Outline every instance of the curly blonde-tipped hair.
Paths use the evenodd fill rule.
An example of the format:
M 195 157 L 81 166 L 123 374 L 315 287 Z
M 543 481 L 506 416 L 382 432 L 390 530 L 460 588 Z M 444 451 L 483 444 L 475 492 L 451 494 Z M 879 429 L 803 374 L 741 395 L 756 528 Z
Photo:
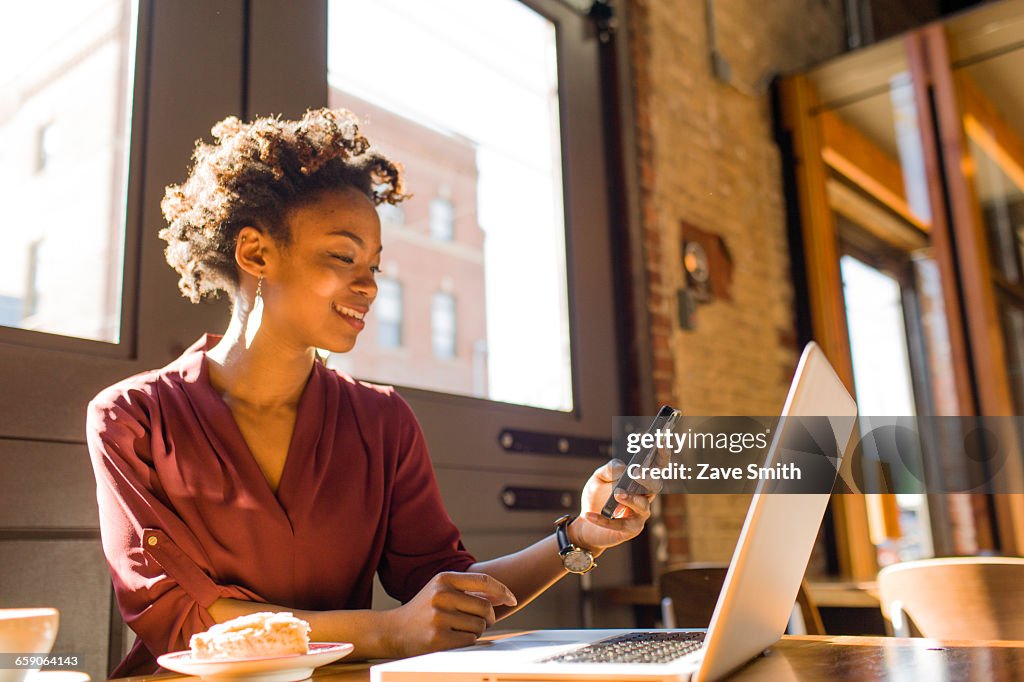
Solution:
M 214 144 L 197 141 L 188 178 L 183 184 L 167 186 L 161 207 L 168 224 L 158 235 L 168 243 L 165 254 L 168 263 L 180 274 L 179 290 L 195 304 L 205 296 L 225 291 L 233 298 L 239 281 L 234 255 L 237 235 L 247 224 L 267 232 L 277 243 L 288 245 L 290 237 L 286 221 L 287 212 L 313 198 L 319 191 L 350 187 L 362 192 L 376 204 L 386 203 L 396 204 L 405 199 L 401 167 L 378 152 L 369 152 L 369 141 L 360 133 L 357 116 L 346 110 L 322 108 L 308 111 L 299 121 L 282 120 L 278 117 L 261 117 L 248 124 L 231 115 L 213 126 Z

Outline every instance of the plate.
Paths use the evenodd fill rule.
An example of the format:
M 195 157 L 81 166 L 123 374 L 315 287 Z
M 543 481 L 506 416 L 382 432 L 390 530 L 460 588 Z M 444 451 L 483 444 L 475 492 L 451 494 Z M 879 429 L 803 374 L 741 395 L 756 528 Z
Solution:
M 89 675 L 83 672 L 71 671 L 46 670 L 30 673 L 25 682 L 90 682 L 91 679 Z
M 190 650 L 165 654 L 158 657 L 157 662 L 163 668 L 184 674 L 200 677 L 204 680 L 218 681 L 227 680 L 252 680 L 260 682 L 295 682 L 309 678 L 315 668 L 335 661 L 350 653 L 354 648 L 351 643 L 327 643 L 310 643 L 308 653 L 258 658 L 227 660 L 197 660 L 192 658 Z

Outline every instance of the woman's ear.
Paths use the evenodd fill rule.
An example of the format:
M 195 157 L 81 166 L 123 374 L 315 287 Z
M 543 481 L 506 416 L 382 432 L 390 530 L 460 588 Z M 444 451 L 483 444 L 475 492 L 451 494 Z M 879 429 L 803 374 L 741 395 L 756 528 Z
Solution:
M 267 266 L 267 254 L 270 247 L 270 238 L 267 234 L 252 226 L 246 226 L 241 229 L 236 239 L 235 250 L 235 260 L 240 269 L 256 278 L 263 276 Z

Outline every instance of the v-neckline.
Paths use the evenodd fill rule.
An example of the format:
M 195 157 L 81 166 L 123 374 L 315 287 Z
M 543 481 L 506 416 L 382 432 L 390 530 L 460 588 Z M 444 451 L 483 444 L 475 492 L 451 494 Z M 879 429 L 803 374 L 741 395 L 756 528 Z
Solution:
M 234 458 L 239 467 L 244 467 L 251 477 L 258 478 L 259 482 L 255 485 L 291 527 L 288 503 L 289 482 L 294 476 L 293 470 L 300 465 L 298 453 L 307 448 L 313 435 L 308 431 L 317 420 L 312 413 L 312 397 L 319 383 L 318 360 L 314 361 L 296 406 L 296 416 L 276 491 L 260 467 L 230 407 L 210 381 L 209 360 L 205 352 L 218 341 L 217 335 L 205 334 L 198 350 L 199 356 L 198 371 L 194 382 L 210 394 L 217 411 L 221 412 L 218 421 L 225 423 L 228 431 L 225 435 L 234 445 L 228 449 L 239 453 Z

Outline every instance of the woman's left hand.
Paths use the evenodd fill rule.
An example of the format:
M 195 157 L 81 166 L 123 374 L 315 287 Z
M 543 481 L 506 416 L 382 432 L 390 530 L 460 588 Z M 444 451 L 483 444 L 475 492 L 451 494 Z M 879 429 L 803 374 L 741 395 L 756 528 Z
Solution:
M 589 551 L 596 556 L 604 550 L 630 540 L 639 534 L 650 516 L 650 509 L 654 495 L 627 495 L 623 490 L 616 490 L 616 500 L 621 506 L 616 518 L 608 519 L 601 514 L 601 510 L 625 470 L 625 465 L 621 460 L 613 459 L 595 471 L 585 486 L 582 495 L 580 517 L 571 523 L 568 529 L 569 538 L 572 543 Z

